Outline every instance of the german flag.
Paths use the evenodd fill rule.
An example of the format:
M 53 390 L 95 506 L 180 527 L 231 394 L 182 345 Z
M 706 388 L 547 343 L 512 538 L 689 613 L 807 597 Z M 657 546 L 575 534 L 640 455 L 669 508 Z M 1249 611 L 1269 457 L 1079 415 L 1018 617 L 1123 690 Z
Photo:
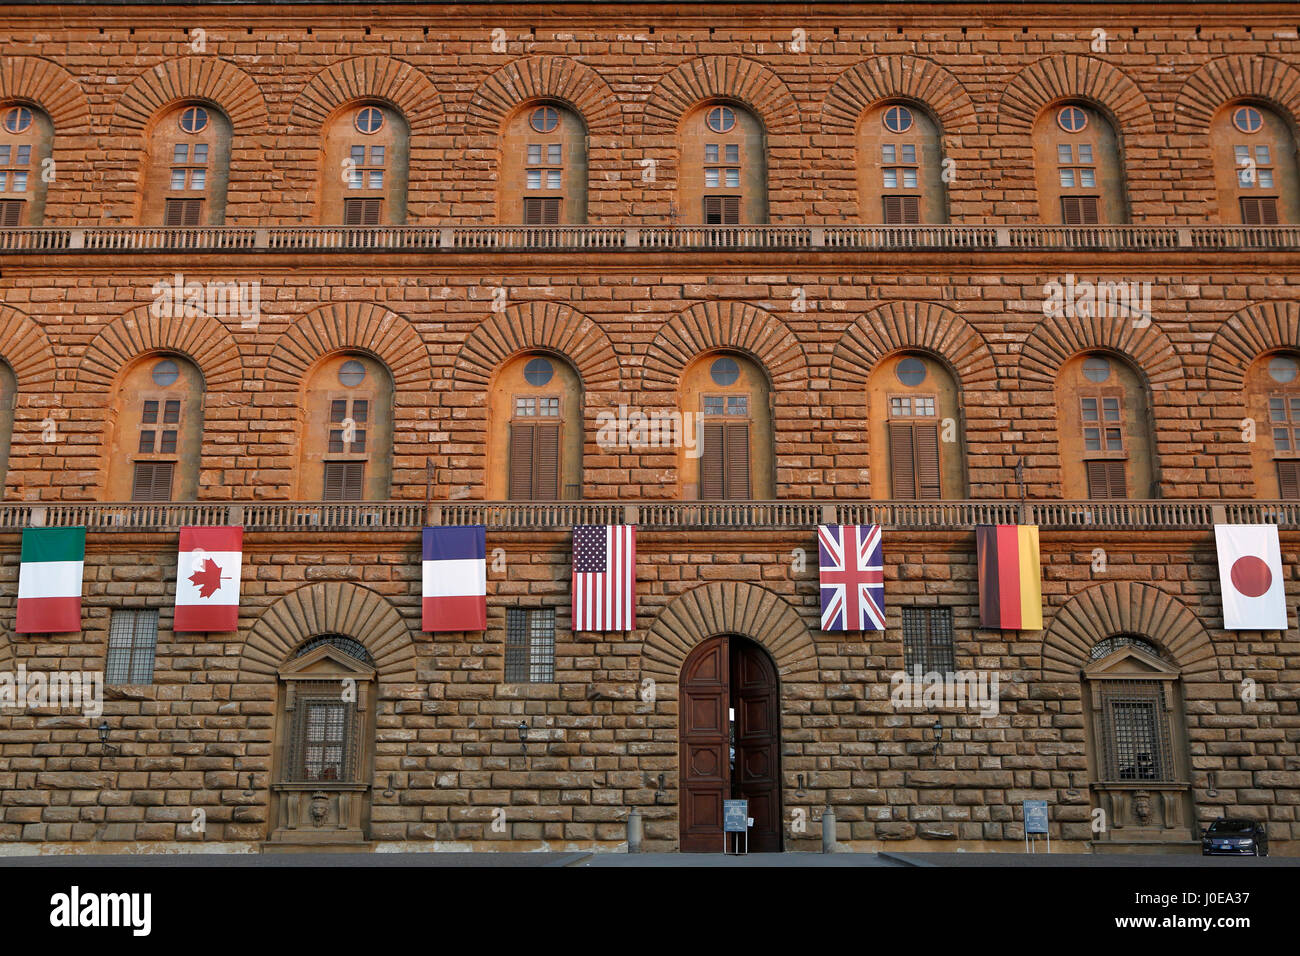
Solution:
M 986 525 L 976 527 L 980 602 L 980 622 L 982 627 L 1009 630 L 1042 630 L 1042 602 L 1038 526 Z

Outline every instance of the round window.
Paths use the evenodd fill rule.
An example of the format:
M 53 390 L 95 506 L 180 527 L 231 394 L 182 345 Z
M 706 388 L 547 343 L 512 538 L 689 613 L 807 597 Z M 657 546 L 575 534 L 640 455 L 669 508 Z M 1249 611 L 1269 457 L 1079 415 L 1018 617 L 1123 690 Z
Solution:
M 1260 131 L 1263 125 L 1262 115 L 1258 109 L 1248 106 L 1244 106 L 1236 108 L 1232 115 L 1232 122 L 1239 131 L 1252 134 Z
M 883 117 L 884 126 L 892 133 L 903 133 L 909 130 L 913 124 L 913 117 L 910 110 L 905 107 L 896 105 L 888 108 Z
M 548 133 L 554 131 L 558 124 L 558 111 L 552 106 L 541 106 L 532 111 L 530 118 L 530 124 L 534 130 L 543 133 Z
M 909 356 L 900 360 L 896 368 L 896 376 L 903 385 L 911 387 L 921 384 L 925 380 L 927 372 L 924 362 L 918 358 Z
M 383 115 L 380 109 L 369 105 L 359 110 L 355 118 L 355 125 L 358 131 L 367 135 L 375 133 L 380 130 L 383 124 Z
M 1080 108 L 1075 106 L 1067 106 L 1058 111 L 1057 117 L 1058 125 L 1068 133 L 1077 133 L 1086 128 L 1088 121 L 1086 113 Z
M 544 386 L 550 382 L 554 373 L 552 363 L 547 359 L 540 357 L 536 357 L 527 362 L 524 369 L 525 380 L 531 385 L 538 387 Z
M 152 369 L 151 376 L 155 385 L 159 387 L 167 387 L 176 382 L 179 377 L 179 368 L 176 362 L 170 359 L 165 359 L 158 362 Z
M 33 116 L 31 110 L 25 107 L 19 106 L 11 109 L 5 114 L 3 123 L 5 131 L 15 134 L 22 133 L 30 128 Z
M 732 385 L 738 381 L 740 373 L 739 365 L 733 358 L 723 357 L 714 361 L 710 368 L 710 377 L 716 385 L 725 387 Z
M 709 110 L 707 117 L 707 126 L 716 133 L 725 133 L 730 131 L 734 128 L 736 120 L 734 111 L 728 107 L 720 106 Z
M 1093 356 L 1085 359 L 1083 366 L 1083 375 L 1090 381 L 1097 383 L 1105 382 L 1110 377 L 1111 367 L 1109 360 L 1100 356 Z
M 1268 373 L 1273 380 L 1281 384 L 1287 384 L 1295 381 L 1300 371 L 1300 362 L 1291 356 L 1279 355 L 1270 359 L 1268 366 Z
M 180 127 L 185 133 L 196 134 L 202 131 L 207 127 L 209 120 L 208 112 L 205 108 L 198 106 L 189 106 L 182 111 L 179 122 Z
M 359 360 L 349 359 L 340 366 L 338 374 L 339 381 L 344 387 L 352 388 L 361 384 L 366 376 L 365 366 Z

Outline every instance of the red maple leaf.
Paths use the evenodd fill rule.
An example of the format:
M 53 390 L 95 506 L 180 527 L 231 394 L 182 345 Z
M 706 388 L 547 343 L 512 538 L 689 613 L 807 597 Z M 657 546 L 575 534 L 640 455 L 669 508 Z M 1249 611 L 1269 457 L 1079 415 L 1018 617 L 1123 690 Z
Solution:
M 199 597 L 206 598 L 211 596 L 220 588 L 222 579 L 221 569 L 212 559 L 207 558 L 202 570 L 196 570 L 188 579 L 199 588 Z

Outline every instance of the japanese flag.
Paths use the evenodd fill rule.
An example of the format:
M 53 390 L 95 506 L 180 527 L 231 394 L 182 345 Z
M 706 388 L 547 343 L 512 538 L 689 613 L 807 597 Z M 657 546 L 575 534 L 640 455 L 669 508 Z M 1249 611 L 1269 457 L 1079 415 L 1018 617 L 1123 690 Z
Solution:
M 1224 628 L 1231 630 L 1286 630 L 1288 626 L 1278 529 L 1275 524 L 1258 525 L 1215 525 L 1215 534 L 1224 613 Z

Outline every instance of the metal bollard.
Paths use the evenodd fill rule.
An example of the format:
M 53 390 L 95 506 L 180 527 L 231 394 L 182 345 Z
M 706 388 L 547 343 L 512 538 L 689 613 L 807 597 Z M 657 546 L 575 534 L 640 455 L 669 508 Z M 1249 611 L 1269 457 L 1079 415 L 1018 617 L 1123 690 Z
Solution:
M 822 817 L 822 853 L 837 853 L 836 820 L 834 810 L 829 806 L 825 806 Z
M 627 823 L 627 853 L 642 853 L 643 823 L 641 815 L 638 809 L 634 807 L 629 813 Z

